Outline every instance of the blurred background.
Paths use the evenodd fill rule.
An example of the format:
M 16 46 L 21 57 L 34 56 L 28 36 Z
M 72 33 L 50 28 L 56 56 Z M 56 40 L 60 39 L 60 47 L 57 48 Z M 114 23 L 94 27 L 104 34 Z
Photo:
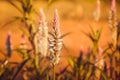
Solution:
M 78 56 L 81 48 L 85 51 L 90 47 L 92 46 L 92 42 L 90 40 L 83 32 L 89 33 L 90 31 L 90 25 L 95 29 L 100 29 L 98 28 L 103 27 L 103 29 L 99 44 L 99 46 L 103 47 L 109 43 L 110 41 L 110 33 L 108 20 L 111 2 L 111 0 L 100 0 L 100 12 L 99 16 L 100 16 L 98 21 L 95 20 L 96 12 L 96 1 L 98 0 L 33 0 L 33 6 L 37 13 L 40 10 L 38 9 L 43 8 L 47 18 L 48 25 L 49 27 L 52 23 L 53 15 L 55 9 L 58 9 L 58 13 L 59 12 L 61 27 L 60 25 L 61 33 L 63 34 L 69 32 L 71 33 L 67 36 L 63 38 L 63 41 L 67 48 L 72 52 L 74 56 Z M 8 22 L 13 18 L 17 16 L 21 16 L 21 13 L 14 7 L 9 4 L 7 0 L 0 0 L 0 40 L 0 50 L 1 52 L 5 50 L 5 42 L 7 33 L 10 31 L 12 36 L 12 43 L 13 47 L 17 46 L 18 45 L 20 41 L 20 37 L 22 33 L 20 29 L 19 28 L 25 25 L 19 22 L 15 22 L 11 23 L 10 24 L 3 27 L 2 26 Z M 120 0 L 116 0 L 117 21 L 118 20 L 120 19 Z M 19 61 L 21 60 L 19 56 L 15 53 L 13 53 L 11 59 L 12 60 Z M 34 13 L 33 17 L 35 21 L 36 26 L 37 26 L 39 18 L 39 16 L 35 14 Z M 67 56 L 68 54 L 64 49 L 62 52 L 62 56 Z M 10 0 L 12 1 L 20 7 L 20 4 L 15 0 Z M 0 54 L 0 59 L 2 59 L 3 55 Z

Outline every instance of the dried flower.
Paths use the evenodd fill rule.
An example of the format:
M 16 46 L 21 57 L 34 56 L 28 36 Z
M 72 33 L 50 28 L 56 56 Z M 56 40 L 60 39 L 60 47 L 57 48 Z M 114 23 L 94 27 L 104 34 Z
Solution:
M 11 34 L 12 33 L 8 32 L 6 42 L 6 46 L 7 56 L 10 57 L 11 55 L 12 48 L 11 47 Z
M 54 15 L 53 28 L 53 33 L 51 34 L 53 34 L 50 39 L 50 61 L 53 66 L 59 63 L 60 57 L 60 53 L 62 46 L 62 40 L 60 30 L 60 26 L 58 12 L 56 8 Z
M 47 56 L 48 44 L 48 29 L 47 24 L 45 20 L 45 16 L 43 10 L 44 9 L 40 9 L 40 20 L 38 30 L 37 43 L 38 41 L 38 53 L 39 53 L 43 56 Z

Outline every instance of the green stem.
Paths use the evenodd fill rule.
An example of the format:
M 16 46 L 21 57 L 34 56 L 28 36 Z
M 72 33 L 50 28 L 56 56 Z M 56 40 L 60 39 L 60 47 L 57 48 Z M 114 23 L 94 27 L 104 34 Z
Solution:
M 35 65 L 38 70 L 39 67 L 39 58 L 37 45 L 37 40 L 36 37 L 34 41 L 35 47 Z
M 92 72 L 92 66 L 90 64 L 89 69 L 86 75 L 85 80 L 89 80 L 89 78 Z
M 56 76 L 55 65 L 53 67 L 53 80 L 56 80 Z

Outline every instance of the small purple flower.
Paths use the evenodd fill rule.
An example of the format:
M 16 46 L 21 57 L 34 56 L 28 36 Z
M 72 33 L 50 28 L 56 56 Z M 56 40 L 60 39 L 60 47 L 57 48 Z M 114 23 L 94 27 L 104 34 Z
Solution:
M 12 50 L 11 45 L 11 34 L 12 33 L 8 32 L 6 40 L 6 46 L 7 56 L 10 57 L 11 55 Z

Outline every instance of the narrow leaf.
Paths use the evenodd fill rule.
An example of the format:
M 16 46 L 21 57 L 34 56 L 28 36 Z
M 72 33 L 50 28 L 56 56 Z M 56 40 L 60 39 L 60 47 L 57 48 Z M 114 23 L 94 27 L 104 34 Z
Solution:
M 24 66 L 30 59 L 29 57 L 28 59 L 24 60 L 20 65 L 14 75 L 12 79 L 13 80 L 15 80 L 17 76 Z
M 22 58 L 23 58 L 23 57 L 25 53 L 21 51 L 23 50 L 21 49 L 15 49 L 14 51 L 18 52 L 18 55 L 19 53 Z
M 28 38 L 29 37 L 29 33 L 24 29 L 21 27 L 19 28 L 24 35 Z
M 7 0 L 7 2 L 17 9 L 20 13 L 23 13 L 21 9 L 14 3 L 10 0 Z M 16 1 L 17 1 L 18 0 L 16 0 Z
M 22 20 L 23 19 L 19 17 L 15 17 L 14 19 L 9 21 L 0 27 L 1 28 L 2 28 L 9 25 L 10 24 L 14 22 Z
M 75 65 L 74 64 L 74 60 L 71 58 L 67 58 L 68 63 L 69 63 L 72 68 L 73 70 Z
M 71 32 L 67 32 L 69 33 L 66 33 L 62 35 L 61 34 L 61 38 L 63 38 L 70 34 L 71 34 Z
M 6 55 L 4 51 L 0 50 L 0 53 L 4 56 L 6 57 Z

